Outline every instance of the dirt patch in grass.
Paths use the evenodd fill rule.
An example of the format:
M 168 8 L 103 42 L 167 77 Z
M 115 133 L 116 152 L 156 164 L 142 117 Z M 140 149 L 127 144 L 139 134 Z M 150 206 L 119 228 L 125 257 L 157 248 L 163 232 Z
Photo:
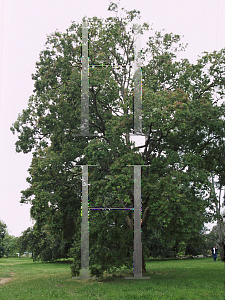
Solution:
M 0 285 L 1 285 L 5 284 L 13 279 L 14 278 L 0 278 Z
M 57 287 L 64 287 L 66 285 L 56 284 L 58 285 L 54 285 Z
M 7 283 L 11 281 L 12 279 L 13 281 L 13 277 L 15 273 L 12 272 L 10 275 L 12 277 L 0 277 L 0 285 L 6 284 Z

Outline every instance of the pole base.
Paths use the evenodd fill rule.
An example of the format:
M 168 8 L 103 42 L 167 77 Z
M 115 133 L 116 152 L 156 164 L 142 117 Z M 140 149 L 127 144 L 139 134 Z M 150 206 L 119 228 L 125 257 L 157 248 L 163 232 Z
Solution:
M 87 280 L 94 279 L 98 279 L 98 277 L 72 277 L 72 279 L 82 279 L 84 280 L 89 279 Z
M 133 277 L 125 277 L 125 279 L 150 279 L 150 277 L 143 277 L 139 276 L 135 276 Z

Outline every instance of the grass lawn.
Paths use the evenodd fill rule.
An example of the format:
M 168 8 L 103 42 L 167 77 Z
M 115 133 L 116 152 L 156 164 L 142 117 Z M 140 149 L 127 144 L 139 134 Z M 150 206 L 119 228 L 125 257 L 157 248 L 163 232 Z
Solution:
M 43 299 L 60 299 L 64 300 L 69 299 L 116 299 L 121 300 L 146 299 L 150 300 L 155 299 L 204 299 L 225 300 L 225 276 L 224 263 L 219 261 L 213 262 L 212 258 L 201 259 L 183 260 L 157 261 L 147 262 L 147 273 L 143 276 L 150 276 L 150 280 L 127 280 L 123 278 L 117 278 L 110 276 L 106 276 L 102 281 L 94 280 L 75 280 L 71 279 L 70 266 L 67 262 L 48 263 L 34 262 L 29 258 L 0 258 L 0 284 L 0 300 L 14 300 L 19 299 L 23 300 L 34 299 L 38 300 Z M 131 276 L 128 274 L 124 273 L 123 276 Z

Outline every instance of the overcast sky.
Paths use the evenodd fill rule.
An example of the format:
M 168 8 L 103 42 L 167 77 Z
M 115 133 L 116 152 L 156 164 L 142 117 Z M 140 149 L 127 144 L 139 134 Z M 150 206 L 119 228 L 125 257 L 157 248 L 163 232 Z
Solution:
M 35 64 L 39 57 L 39 52 L 43 50 L 47 35 L 53 32 L 57 29 L 62 32 L 69 27 L 72 21 L 80 22 L 85 15 L 89 17 L 97 16 L 103 18 L 115 15 L 107 10 L 110 1 L 104 0 L 0 0 L 0 144 L 0 219 L 6 223 L 10 234 L 17 236 L 32 224 L 29 213 L 30 205 L 20 205 L 20 191 L 28 187 L 26 181 L 27 173 L 31 160 L 31 154 L 15 153 L 15 145 L 16 137 L 10 132 L 9 128 L 22 110 L 27 107 L 28 98 L 32 93 L 34 83 L 31 78 L 31 74 L 35 72 Z M 225 0 L 121 0 L 121 6 L 128 10 L 136 9 L 141 11 L 141 23 L 148 22 L 153 25 L 154 31 L 164 29 L 168 32 L 176 33 L 184 36 L 183 42 L 189 44 L 185 56 L 193 63 L 201 52 L 219 50 L 225 46 L 225 20 L 224 16 L 225 10 Z

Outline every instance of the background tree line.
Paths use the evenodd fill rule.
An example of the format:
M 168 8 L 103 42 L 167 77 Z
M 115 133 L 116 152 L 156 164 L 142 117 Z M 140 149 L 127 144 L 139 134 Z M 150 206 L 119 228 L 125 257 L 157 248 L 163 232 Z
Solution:
M 0 220 L 0 258 L 4 256 L 8 257 L 11 256 L 15 256 L 18 251 L 18 238 L 12 235 L 9 235 L 7 228 L 7 226 L 4 222 Z
M 2 221 L 0 221 L 1 235 L 1 257 L 20 257 L 23 255 L 30 255 L 33 260 L 52 261 L 64 258 L 72 259 L 73 257 L 71 250 L 72 243 L 69 244 L 62 240 L 60 236 L 55 237 L 45 230 L 42 232 L 36 232 L 35 227 L 29 227 L 18 237 L 8 234 L 7 225 Z M 160 233 L 155 230 L 149 230 L 148 234 L 144 233 L 146 255 L 148 259 L 151 258 L 173 258 L 178 256 L 183 257 L 185 256 L 208 255 L 212 252 L 210 250 L 213 244 L 219 245 L 219 237 L 218 226 L 214 226 L 211 231 L 207 234 L 206 233 L 197 238 L 193 237 L 189 244 L 186 245 L 186 250 L 182 253 L 178 253 L 178 249 L 176 247 L 170 248 L 163 239 Z M 225 228 L 223 228 L 223 234 L 225 234 Z

